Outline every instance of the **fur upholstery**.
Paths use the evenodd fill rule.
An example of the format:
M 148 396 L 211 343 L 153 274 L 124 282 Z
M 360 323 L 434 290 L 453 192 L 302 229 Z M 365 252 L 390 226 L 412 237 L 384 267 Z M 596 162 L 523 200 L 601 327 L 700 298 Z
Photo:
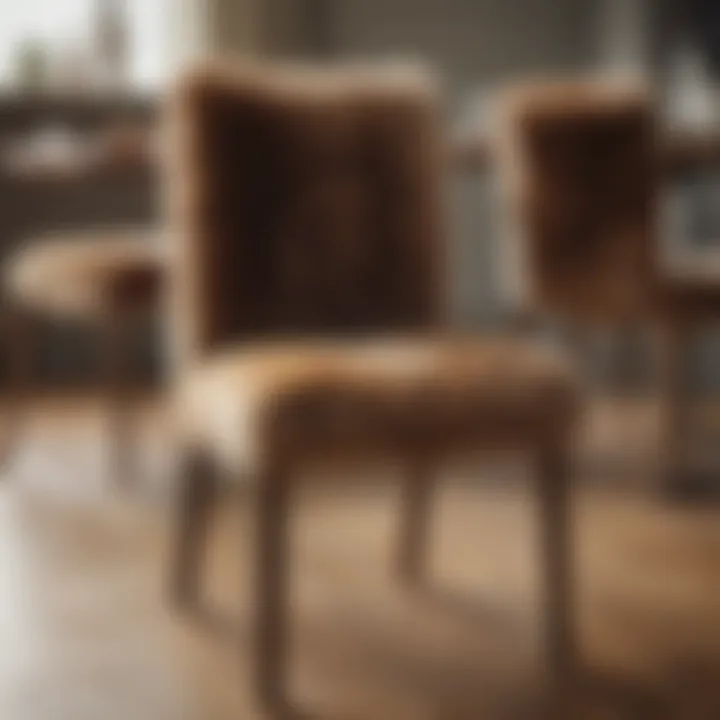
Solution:
M 173 123 L 180 148 L 170 177 L 178 250 L 176 279 L 184 334 L 182 352 L 192 358 L 237 340 L 277 335 L 318 334 L 427 328 L 436 323 L 443 296 L 438 259 L 439 237 L 439 154 L 436 107 L 431 86 L 418 73 L 379 73 L 214 67 L 197 72 L 184 80 L 173 107 Z
M 514 223 L 509 241 L 517 244 L 509 249 L 520 292 L 526 293 L 526 302 L 567 319 L 594 320 L 622 320 L 651 311 L 657 273 L 655 262 L 655 165 L 654 124 L 650 99 L 638 90 L 595 84 L 542 83 L 513 90 L 501 102 L 503 176 L 510 203 L 508 209 Z
M 263 343 L 220 353 L 187 375 L 181 403 L 185 427 L 195 444 L 210 448 L 225 466 L 252 470 L 271 457 L 314 462 L 357 457 L 404 456 L 427 452 L 437 455 L 469 450 L 540 446 L 561 441 L 571 429 L 577 413 L 577 383 L 565 357 L 551 349 L 506 340 L 438 339 L 407 338 L 378 341 Z

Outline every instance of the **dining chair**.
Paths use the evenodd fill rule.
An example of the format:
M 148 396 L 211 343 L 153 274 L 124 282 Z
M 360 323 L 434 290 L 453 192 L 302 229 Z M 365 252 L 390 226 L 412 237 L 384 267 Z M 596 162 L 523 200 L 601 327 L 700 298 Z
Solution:
M 10 426 L 3 438 L 3 461 L 8 462 L 15 453 L 26 424 L 25 419 L 31 386 L 31 367 L 38 359 L 38 344 L 35 328 L 38 318 L 68 321 L 96 328 L 100 338 L 101 393 L 106 405 L 110 454 L 109 468 L 115 484 L 121 487 L 130 487 L 137 475 L 134 461 L 137 453 L 132 405 L 132 331 L 138 319 L 156 314 L 164 272 L 161 243 L 157 232 L 134 227 L 122 229 L 92 229 L 76 232 L 48 233 L 31 241 L 6 262 L 3 272 L 7 304 L 13 317 L 10 336 Z
M 286 707 L 289 535 L 294 489 L 302 471 L 327 463 L 352 463 L 389 458 L 403 465 L 401 521 L 397 557 L 398 575 L 412 586 L 423 580 L 433 486 L 443 460 L 467 452 L 528 451 L 537 470 L 537 492 L 542 524 L 541 556 L 546 589 L 543 614 L 547 643 L 546 664 L 556 710 L 568 701 L 574 653 L 571 487 L 571 451 L 579 401 L 573 369 L 553 348 L 508 339 L 455 336 L 444 327 L 445 269 L 442 201 L 443 153 L 437 90 L 431 75 L 413 66 L 321 69 L 249 64 L 212 64 L 184 76 L 168 107 L 168 218 L 172 249 L 169 280 L 174 377 L 174 397 L 182 448 L 182 477 L 171 585 L 176 603 L 189 609 L 199 602 L 199 584 L 219 476 L 252 480 L 257 497 L 255 689 L 259 703 L 270 710 Z
M 662 471 L 667 488 L 681 489 L 687 475 L 685 453 L 688 436 L 689 402 L 682 383 L 683 359 L 693 328 L 720 318 L 720 255 L 701 251 L 665 252 L 661 224 L 661 183 L 676 163 L 660 147 L 654 99 L 646 87 L 595 80 L 579 81 L 549 81 L 518 84 L 504 90 L 497 104 L 497 138 L 505 223 L 502 243 L 508 303 L 520 315 L 559 319 L 574 334 L 582 336 L 597 328 L 637 330 L 651 326 L 660 342 L 662 453 Z

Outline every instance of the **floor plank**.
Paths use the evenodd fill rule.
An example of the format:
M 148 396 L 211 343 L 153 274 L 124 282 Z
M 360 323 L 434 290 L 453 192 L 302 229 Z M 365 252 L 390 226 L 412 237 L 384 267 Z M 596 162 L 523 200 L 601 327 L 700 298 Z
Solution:
M 168 550 L 172 455 L 166 426 L 150 413 L 142 426 L 146 476 L 134 491 L 114 490 L 103 478 L 102 429 L 95 404 L 45 407 L 35 413 L 21 450 L 0 484 L 0 717 L 17 720 L 227 720 L 259 718 L 248 693 L 252 511 L 248 492 L 226 492 L 213 538 L 202 613 L 179 617 L 165 604 L 162 583 Z M 436 513 L 436 531 L 431 556 L 432 582 L 426 593 L 410 594 L 392 577 L 391 550 L 397 523 L 398 490 L 390 470 L 304 486 L 295 508 L 293 565 L 292 686 L 298 704 L 312 720 L 359 719 L 403 720 L 520 719 L 537 717 L 539 650 L 536 514 L 526 469 L 520 464 L 447 467 Z M 720 509 L 712 506 L 685 508 L 670 505 L 655 495 L 646 481 L 634 483 L 640 467 L 652 467 L 650 414 L 642 408 L 612 416 L 614 432 L 589 431 L 591 445 L 602 446 L 618 435 L 617 422 L 625 421 L 636 436 L 625 444 L 637 462 L 624 482 L 577 481 L 576 526 L 582 653 L 582 718 L 709 720 L 720 716 Z

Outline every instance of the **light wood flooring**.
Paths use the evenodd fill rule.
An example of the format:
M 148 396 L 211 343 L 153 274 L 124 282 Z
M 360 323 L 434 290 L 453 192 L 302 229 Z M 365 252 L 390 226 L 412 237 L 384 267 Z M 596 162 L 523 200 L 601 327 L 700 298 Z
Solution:
M 114 489 L 103 474 L 103 434 L 96 402 L 36 406 L 16 457 L 0 479 L 0 719 L 7 720 L 248 720 L 260 718 L 249 696 L 248 667 L 251 626 L 252 496 L 243 489 L 226 492 L 212 539 L 203 613 L 177 616 L 165 601 L 163 586 L 169 538 L 173 453 L 162 417 L 153 407 L 144 417 L 137 487 L 127 490 Z M 298 493 L 294 531 L 292 626 L 292 691 L 298 707 L 310 720 L 512 720 L 536 717 L 539 680 L 538 576 L 535 509 L 526 467 L 514 462 L 446 468 L 436 511 L 430 587 L 414 595 L 396 583 L 390 564 L 396 526 L 396 489 L 391 469 L 306 484 Z M 681 507 L 664 501 L 653 486 L 654 436 L 652 407 L 599 407 L 588 429 L 584 451 L 616 458 L 579 471 L 575 503 L 579 634 L 582 650 L 581 717 L 591 719 L 720 720 L 720 506 Z

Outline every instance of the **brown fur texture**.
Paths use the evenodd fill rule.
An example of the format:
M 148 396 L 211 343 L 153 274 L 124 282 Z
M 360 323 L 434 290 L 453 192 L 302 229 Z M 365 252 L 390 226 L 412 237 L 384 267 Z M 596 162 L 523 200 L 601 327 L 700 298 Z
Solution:
M 437 322 L 444 293 L 440 281 L 439 138 L 433 89 L 418 75 L 409 83 L 376 73 L 298 70 L 249 66 L 239 69 L 207 68 L 184 79 L 172 108 L 175 136 L 172 207 L 179 309 L 185 333 L 183 353 L 195 358 L 215 348 L 252 337 L 427 329 Z
M 654 223 L 656 191 L 655 138 L 652 102 L 642 91 L 589 82 L 576 84 L 541 83 L 512 91 L 502 102 L 503 175 L 509 195 L 515 234 L 509 240 L 516 243 L 514 260 L 518 265 L 522 290 L 533 307 L 566 319 L 623 321 L 650 311 L 654 302 L 657 272 Z

